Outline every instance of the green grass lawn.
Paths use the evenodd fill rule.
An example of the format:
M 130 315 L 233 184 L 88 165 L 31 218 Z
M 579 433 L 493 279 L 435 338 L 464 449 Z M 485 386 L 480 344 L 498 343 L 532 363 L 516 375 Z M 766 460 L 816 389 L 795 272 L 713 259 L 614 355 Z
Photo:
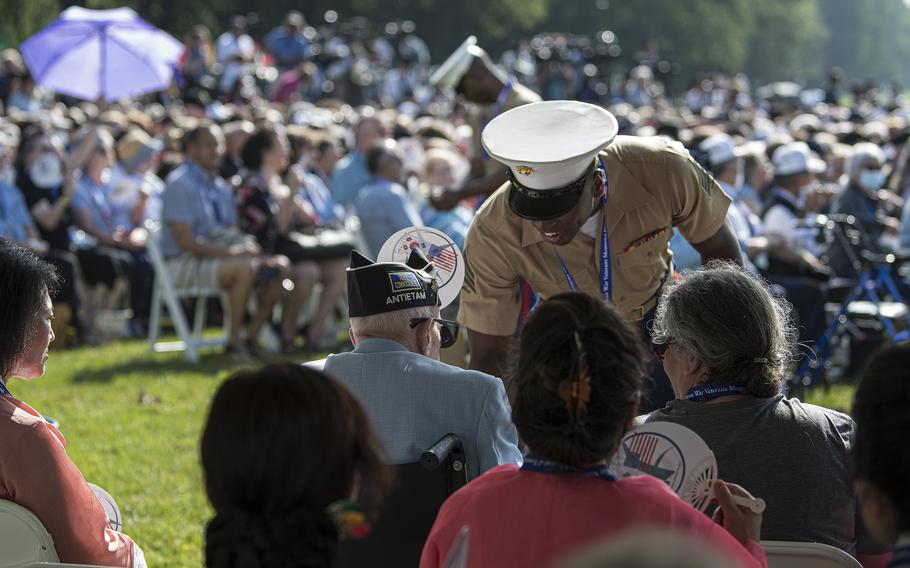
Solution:
M 237 365 L 214 353 L 204 354 L 200 365 L 187 364 L 182 353 L 150 353 L 143 341 L 124 341 L 98 347 L 51 352 L 45 377 L 29 382 L 13 380 L 9 386 L 15 395 L 40 411 L 61 421 L 70 456 L 88 480 L 105 488 L 116 498 L 124 516 L 124 529 L 145 551 L 150 567 L 202 566 L 203 529 L 211 513 L 203 491 L 197 446 L 210 399 L 217 387 Z M 808 400 L 846 412 L 850 406 L 852 387 L 845 385 L 814 391 Z
M 203 526 L 211 513 L 203 490 L 198 453 L 198 443 L 210 400 L 217 387 L 237 365 L 213 352 L 205 353 L 199 365 L 188 364 L 181 353 L 150 353 L 144 341 L 124 341 L 91 348 L 51 352 L 45 377 L 35 381 L 12 380 L 9 387 L 15 395 L 43 413 L 59 420 L 68 444 L 68 452 L 87 480 L 106 488 L 117 500 L 124 518 L 124 530 L 144 549 L 150 567 L 202 566 Z

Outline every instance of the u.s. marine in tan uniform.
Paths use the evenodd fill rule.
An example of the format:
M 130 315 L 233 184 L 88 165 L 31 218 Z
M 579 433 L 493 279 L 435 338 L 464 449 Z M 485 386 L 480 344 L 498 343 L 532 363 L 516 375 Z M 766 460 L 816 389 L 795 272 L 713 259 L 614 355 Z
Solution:
M 553 101 L 523 106 L 498 116 L 484 129 L 483 142 L 490 155 L 510 167 L 510 180 L 492 195 L 477 214 L 468 233 L 465 248 L 467 271 L 458 319 L 468 330 L 472 368 L 503 376 L 520 306 L 518 282 L 523 277 L 542 299 L 574 289 L 612 302 L 632 321 L 649 321 L 664 280 L 672 276 L 672 255 L 667 244 L 676 226 L 701 254 L 703 262 L 722 258 L 742 263 L 737 239 L 724 221 L 731 200 L 680 144 L 658 137 L 616 137 L 616 118 L 600 107 L 572 101 Z M 668 384 L 659 384 L 651 402 L 659 405 L 673 395 Z M 605 217 L 607 240 L 603 239 Z
M 471 36 L 430 76 L 430 84 L 451 89 L 476 106 L 469 120 L 473 130 L 471 171 L 466 181 L 461 187 L 449 188 L 446 192 L 432 197 L 433 207 L 442 210 L 451 209 L 463 199 L 489 195 L 507 180 L 506 167 L 488 155 L 482 145 L 481 133 L 488 122 L 500 114 L 522 105 L 541 101 L 540 96 L 505 73 L 495 65 L 483 49 L 476 45 L 476 38 Z

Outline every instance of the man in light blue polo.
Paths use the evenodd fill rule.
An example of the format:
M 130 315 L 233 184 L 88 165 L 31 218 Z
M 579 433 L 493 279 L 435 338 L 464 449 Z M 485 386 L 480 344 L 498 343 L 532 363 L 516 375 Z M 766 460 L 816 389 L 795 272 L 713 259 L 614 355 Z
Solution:
M 360 191 L 370 180 L 372 176 L 367 168 L 366 155 L 369 149 L 375 144 L 387 138 L 387 132 L 381 121 L 376 116 L 365 116 L 360 119 L 355 128 L 355 147 L 335 165 L 331 178 L 331 187 L 335 201 L 345 206 L 351 206 L 357 198 Z
M 424 225 L 420 212 L 411 201 L 406 188 L 401 185 L 403 164 L 401 155 L 394 140 L 389 139 L 374 145 L 367 151 L 367 167 L 373 179 L 361 189 L 354 203 L 354 210 L 360 219 L 364 238 L 370 254 L 374 257 L 378 255 L 385 241 L 398 231 L 410 227 Z
M 454 323 L 439 319 L 440 310 L 436 281 L 428 272 L 430 266 L 422 255 L 414 251 L 407 263 L 374 263 L 354 251 L 348 274 L 349 310 L 353 352 L 329 356 L 324 362 L 323 371 L 343 381 L 360 399 L 369 413 L 374 428 L 384 443 L 392 465 L 418 462 L 423 451 L 447 433 L 455 433 L 465 447 L 468 477 L 472 478 L 497 465 L 505 463 L 521 463 L 517 432 L 511 421 L 511 409 L 501 380 L 481 372 L 464 370 L 438 361 L 440 347 L 451 346 L 458 334 Z

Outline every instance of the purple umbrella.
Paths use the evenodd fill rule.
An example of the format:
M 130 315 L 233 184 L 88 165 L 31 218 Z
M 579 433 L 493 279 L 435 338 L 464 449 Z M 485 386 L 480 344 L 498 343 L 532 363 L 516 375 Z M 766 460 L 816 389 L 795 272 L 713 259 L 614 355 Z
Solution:
M 21 44 L 20 50 L 25 61 L 37 83 L 56 92 L 92 101 L 102 97 L 108 101 L 165 89 L 170 84 L 176 65 L 184 50 L 184 46 L 170 35 L 156 28 L 142 19 L 131 9 L 92 10 L 79 7 L 71 7 L 61 13 L 57 20 Z

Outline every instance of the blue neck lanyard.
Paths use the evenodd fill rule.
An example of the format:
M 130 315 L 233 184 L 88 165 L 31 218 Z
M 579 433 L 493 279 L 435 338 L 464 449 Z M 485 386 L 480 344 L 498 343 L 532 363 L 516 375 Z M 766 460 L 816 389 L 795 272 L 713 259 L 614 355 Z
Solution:
M 722 385 L 713 382 L 693 387 L 688 390 L 685 398 L 690 401 L 699 402 L 718 398 L 748 394 L 748 391 L 743 387 L 735 385 Z
M 6 386 L 1 380 L 0 383 L 0 397 L 14 398 L 12 396 L 12 395 Z
M 607 218 L 606 209 L 608 197 L 608 179 L 606 170 L 601 158 L 598 156 L 598 164 L 597 168 L 602 176 L 604 185 L 603 194 L 601 199 L 602 221 L 602 236 L 600 250 L 600 286 L 602 298 L 608 302 L 612 302 L 612 277 L 611 256 L 610 247 L 607 230 Z M 576 283 L 559 253 L 554 247 L 555 252 L 569 286 L 573 292 L 579 291 Z
M 599 464 L 595 466 L 584 468 L 580 468 L 548 460 L 529 454 L 524 457 L 523 464 L 520 470 L 541 473 L 559 475 L 579 475 L 598 478 L 607 481 L 615 481 L 616 477 L 611 472 L 606 464 Z
M 501 113 L 507 99 L 513 89 L 515 80 L 514 77 L 510 76 L 499 93 L 489 115 L 481 124 L 481 132 L 485 127 L 487 123 Z M 481 144 L 483 160 L 489 159 L 489 156 L 485 149 Z

